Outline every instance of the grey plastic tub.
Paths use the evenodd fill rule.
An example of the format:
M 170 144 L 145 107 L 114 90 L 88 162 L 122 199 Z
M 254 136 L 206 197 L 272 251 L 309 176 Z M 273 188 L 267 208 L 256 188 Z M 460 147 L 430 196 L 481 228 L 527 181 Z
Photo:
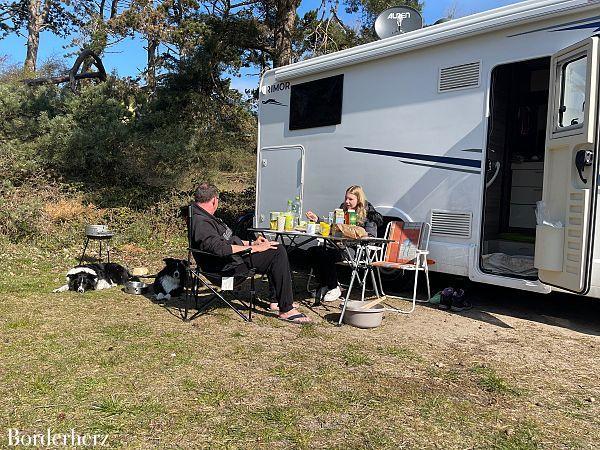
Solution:
M 368 309 L 360 309 L 368 302 L 360 301 L 348 301 L 345 313 L 344 312 L 343 322 L 350 325 L 360 328 L 374 328 L 381 325 L 385 308 L 382 304 L 375 305 Z

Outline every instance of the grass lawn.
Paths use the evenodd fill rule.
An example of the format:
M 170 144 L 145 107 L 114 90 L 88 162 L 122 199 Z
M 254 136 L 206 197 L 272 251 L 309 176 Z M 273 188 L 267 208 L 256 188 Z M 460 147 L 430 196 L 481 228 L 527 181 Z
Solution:
M 107 433 L 110 448 L 226 448 L 593 448 L 600 442 L 599 337 L 501 314 L 484 314 L 475 310 L 459 315 L 419 305 L 413 316 L 387 315 L 382 327 L 369 331 L 331 325 L 338 310 L 334 307 L 307 310 L 316 323 L 304 327 L 283 323 L 261 310 L 252 324 L 243 323 L 232 311 L 221 307 L 187 324 L 164 308 L 142 296 L 125 295 L 118 289 L 97 292 L 50 294 L 51 290 L 61 284 L 75 254 L 52 255 L 35 249 L 22 250 L 5 249 L 1 259 L 7 270 L 0 275 L 0 411 L 0 446 L 7 447 L 7 428 L 17 428 L 23 433 L 62 432 Z M 161 255 L 142 255 L 151 269 L 159 268 Z

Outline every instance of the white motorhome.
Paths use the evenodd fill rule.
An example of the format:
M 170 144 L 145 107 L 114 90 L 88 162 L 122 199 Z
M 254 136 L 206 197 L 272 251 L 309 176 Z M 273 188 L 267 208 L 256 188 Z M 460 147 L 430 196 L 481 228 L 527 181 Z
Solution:
M 362 184 L 370 201 L 385 217 L 411 221 L 428 221 L 433 225 L 430 249 L 435 271 L 469 277 L 473 281 L 545 293 L 558 289 L 600 298 L 600 239 L 595 239 L 596 222 L 600 60 L 600 0 L 530 0 L 267 71 L 260 84 L 256 214 L 255 225 L 263 227 L 269 225 L 269 212 L 285 209 L 287 199 L 301 198 L 303 207 L 323 214 L 338 206 L 348 185 Z M 547 225 L 537 226 L 535 205 L 544 200 Z

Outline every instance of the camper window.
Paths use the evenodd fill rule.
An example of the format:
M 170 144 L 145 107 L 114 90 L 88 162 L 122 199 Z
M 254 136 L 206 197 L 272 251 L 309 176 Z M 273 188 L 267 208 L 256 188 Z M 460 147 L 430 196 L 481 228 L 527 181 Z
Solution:
M 584 120 L 584 115 L 586 92 L 587 57 L 583 57 L 578 59 L 567 62 L 562 68 L 561 99 L 558 114 L 558 122 L 559 128 L 569 127 L 582 124 Z
M 295 130 L 341 124 L 343 89 L 343 74 L 309 82 L 293 85 L 291 87 L 289 129 Z

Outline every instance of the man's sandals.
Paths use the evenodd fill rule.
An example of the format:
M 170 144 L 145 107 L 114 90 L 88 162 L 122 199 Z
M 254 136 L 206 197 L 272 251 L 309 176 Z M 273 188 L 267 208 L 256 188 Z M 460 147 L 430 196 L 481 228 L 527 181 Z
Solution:
M 269 306 L 268 306 L 267 310 L 271 312 L 279 312 L 279 308 L 277 302 L 270 302 Z M 297 302 L 293 302 L 292 307 L 295 309 L 299 307 L 299 305 Z
M 280 316 L 278 318 L 283 321 L 292 323 L 297 324 L 302 324 L 311 323 L 312 321 L 304 314 L 299 312 L 299 313 L 286 317 L 285 318 Z

